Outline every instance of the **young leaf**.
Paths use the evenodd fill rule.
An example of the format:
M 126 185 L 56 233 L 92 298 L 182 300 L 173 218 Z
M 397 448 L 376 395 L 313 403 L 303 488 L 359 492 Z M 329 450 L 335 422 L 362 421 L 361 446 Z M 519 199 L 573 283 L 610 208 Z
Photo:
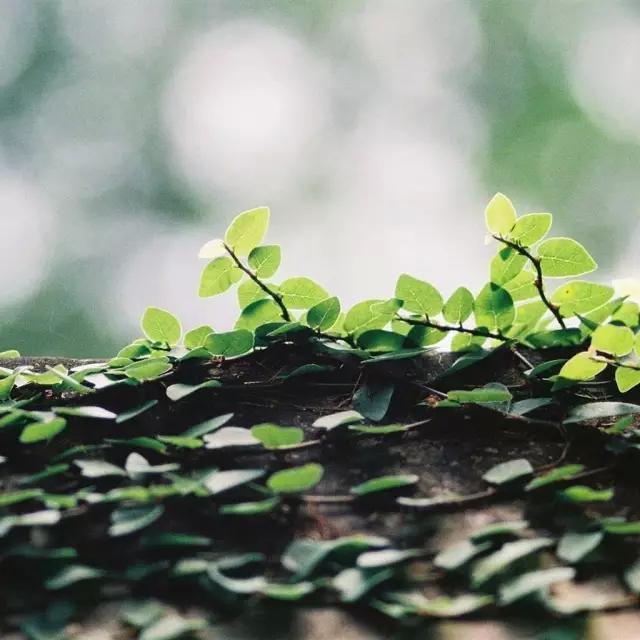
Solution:
M 150 506 L 132 507 L 127 507 L 114 511 L 111 516 L 111 525 L 109 529 L 109 535 L 113 537 L 117 537 L 129 534 L 144 528 L 148 526 L 162 516 L 164 509 L 161 505 L 148 505 Z
M 491 547 L 491 543 L 487 542 L 476 544 L 468 540 L 464 540 L 446 548 L 436 555 L 433 562 L 436 567 L 449 571 L 457 570 L 466 564 L 475 557 Z
M 503 284 L 502 286 L 511 296 L 513 301 L 529 300 L 538 296 L 538 291 L 535 285 L 535 274 L 529 271 L 521 271 L 513 279 Z
M 301 443 L 304 439 L 304 434 L 303 430 L 297 427 L 282 427 L 278 425 L 267 423 L 256 425 L 251 428 L 251 435 L 262 443 L 265 448 L 270 449 L 276 449 Z
M 268 293 L 257 283 L 250 279 L 247 279 L 239 285 L 236 291 L 239 306 L 241 310 L 245 308 L 254 302 L 265 299 L 270 297 Z M 272 291 L 277 292 L 278 288 L 274 285 L 270 283 L 269 287 Z
M 344 329 L 347 333 L 355 335 L 370 329 L 382 329 L 391 321 L 400 305 L 388 304 L 383 300 L 372 299 L 363 301 L 353 306 L 346 314 L 344 321 Z
M 353 398 L 353 406 L 355 410 L 364 416 L 376 422 L 382 420 L 388 411 L 395 388 L 394 384 L 386 380 L 379 381 L 377 380 L 369 379 L 355 391 Z
M 584 470 L 584 466 L 580 464 L 569 464 L 551 470 L 546 474 L 536 477 L 527 484 L 525 488 L 526 491 L 534 491 L 555 483 L 564 481 L 570 479 Z
M 138 361 L 126 367 L 124 371 L 127 377 L 133 379 L 140 381 L 145 381 L 154 379 L 166 373 L 172 369 L 172 365 L 166 357 L 157 357 Z
M 282 321 L 281 309 L 273 299 L 259 299 L 246 306 L 242 311 L 240 316 L 236 322 L 235 329 L 245 329 L 249 331 L 254 331 L 260 326 L 272 322 Z
M 279 291 L 283 298 L 283 302 L 286 307 L 290 309 L 307 309 L 326 299 L 329 295 L 325 289 L 310 279 L 305 277 L 296 277 L 285 280 L 280 286 Z
M 362 332 L 357 339 L 357 346 L 372 353 L 378 353 L 395 352 L 399 351 L 403 348 L 406 338 L 404 335 L 387 330 L 377 329 L 373 329 Z
M 339 317 L 341 308 L 339 299 L 336 297 L 330 297 L 316 304 L 310 308 L 307 314 L 307 322 L 309 326 L 320 331 L 327 331 L 335 324 Z
M 202 246 L 198 254 L 198 258 L 211 260 L 226 255 L 226 251 L 223 240 L 218 238 L 209 241 Z
M 154 342 L 162 342 L 167 344 L 172 347 L 176 345 L 182 336 L 182 328 L 178 319 L 168 311 L 159 308 L 149 307 L 144 314 L 141 323 L 142 330 L 148 339 Z
M 64 418 L 55 418 L 45 422 L 34 422 L 26 426 L 21 433 L 20 438 L 20 442 L 24 444 L 30 444 L 51 439 L 66 428 L 67 423 Z
M 246 354 L 252 350 L 254 345 L 254 335 L 249 331 L 245 329 L 240 329 L 222 333 L 212 333 L 207 336 L 204 345 L 207 350 L 214 355 L 223 356 L 228 358 L 235 357 Z
M 252 249 L 248 257 L 249 266 L 253 269 L 256 276 L 263 279 L 272 277 L 276 273 L 281 261 L 281 248 L 277 245 L 265 245 L 263 246 L 258 246 Z
M 620 392 L 624 393 L 630 390 L 640 384 L 640 370 L 622 366 L 616 367 L 615 376 L 615 381 Z
M 635 336 L 631 329 L 625 326 L 607 325 L 600 325 L 592 335 L 591 347 L 598 351 L 610 354 L 619 357 L 629 354 L 633 350 Z
M 53 590 L 63 589 L 79 582 L 89 580 L 100 578 L 106 575 L 104 571 L 99 569 L 83 565 L 74 564 L 66 567 L 45 582 L 45 588 Z
M 207 449 L 219 449 L 227 447 L 232 447 L 255 446 L 261 442 L 254 436 L 250 430 L 242 427 L 236 427 L 230 426 L 218 430 L 213 433 L 204 436 Z
M 603 285 L 578 280 L 570 282 L 558 288 L 551 296 L 551 302 L 560 308 L 561 314 L 566 317 L 580 313 L 581 314 L 588 312 L 599 307 L 609 301 L 613 294 L 613 288 Z
M 443 315 L 446 321 L 455 325 L 460 325 L 471 315 L 473 308 L 473 295 L 466 287 L 458 287 L 444 305 L 443 310 Z
M 295 493 L 308 490 L 314 487 L 322 478 L 324 470 L 321 465 L 313 463 L 276 472 L 270 476 L 267 482 L 267 486 L 276 493 Z
M 203 481 L 204 486 L 206 487 L 211 495 L 215 495 L 236 488 L 259 478 L 264 474 L 264 470 L 260 469 L 237 469 L 239 470 L 219 471 L 215 471 L 208 475 Z
M 330 430 L 342 426 L 360 422 L 364 419 L 363 415 L 357 411 L 353 410 L 346 410 L 324 416 L 316 419 L 312 426 L 318 428 Z
M 573 564 L 580 561 L 592 551 L 597 548 L 604 538 L 604 532 L 600 530 L 583 532 L 570 531 L 564 534 L 560 540 L 556 552 L 560 559 Z
M 609 418 L 640 413 L 640 405 L 628 403 L 616 402 L 592 402 L 577 406 L 570 410 L 568 416 L 564 422 L 571 423 L 602 418 Z
M 563 366 L 558 374 L 560 378 L 577 381 L 587 381 L 592 379 L 608 367 L 606 362 L 595 361 L 589 352 L 580 352 L 568 360 Z
M 126 472 L 122 469 L 106 461 L 100 460 L 91 460 L 75 460 L 73 461 L 80 469 L 82 475 L 89 478 L 97 478 L 111 476 L 126 476 Z
M 216 388 L 222 386 L 221 382 L 217 380 L 208 380 L 204 382 L 196 385 L 191 385 L 179 383 L 173 384 L 167 387 L 166 392 L 167 397 L 174 402 L 176 402 L 192 394 L 204 389 L 211 388 Z
M 139 640 L 178 640 L 206 627 L 206 620 L 199 618 L 184 618 L 175 615 L 171 615 L 154 622 L 143 630 L 139 637 Z
M 189 438 L 198 438 L 214 431 L 229 422 L 229 420 L 233 417 L 234 413 L 226 413 L 212 418 L 189 428 L 180 435 Z
M 419 477 L 413 474 L 406 474 L 404 475 L 387 475 L 372 479 L 364 482 L 351 488 L 350 492 L 359 497 L 363 497 L 375 493 L 386 491 L 391 491 L 405 488 L 417 484 Z
M 237 256 L 245 256 L 262 242 L 267 230 L 270 216 L 270 210 L 266 207 L 259 207 L 241 213 L 236 216 L 229 226 L 225 234 L 225 242 L 234 252 Z
M 570 580 L 575 576 L 575 570 L 569 567 L 556 567 L 556 568 L 534 571 L 522 574 L 516 577 L 500 586 L 499 593 L 499 600 L 501 605 L 508 605 L 527 596 L 546 588 L 557 582 L 562 582 Z
M 531 213 L 522 216 L 516 220 L 515 224 L 508 235 L 509 240 L 516 242 L 525 247 L 529 247 L 542 239 L 548 232 L 552 223 L 552 215 L 549 213 Z
M 507 237 L 516 222 L 516 211 L 510 199 L 502 193 L 496 193 L 488 204 L 485 210 L 485 217 L 486 225 L 490 233 Z
M 427 282 L 417 279 L 407 274 L 402 274 L 398 279 L 395 291 L 395 297 L 403 302 L 403 308 L 410 312 L 428 316 L 435 316 L 441 312 L 443 305 L 443 298 L 436 288 Z
M 454 390 L 447 393 L 448 399 L 458 403 L 466 403 L 483 404 L 490 403 L 507 402 L 511 400 L 512 394 L 506 389 L 490 387 L 483 387 L 478 389 L 466 390 Z
M 480 327 L 485 327 L 489 329 L 503 329 L 507 328 L 512 324 L 515 317 L 515 310 L 511 296 L 506 290 L 495 284 L 489 282 L 480 292 L 475 300 L 474 311 L 477 325 Z
M 210 297 L 223 293 L 242 278 L 243 272 L 237 267 L 235 263 L 230 257 L 226 256 L 213 259 L 204 269 L 201 276 L 199 292 L 199 297 Z
M 596 490 L 588 486 L 580 485 L 573 485 L 559 492 L 558 496 L 562 499 L 574 503 L 605 502 L 610 501 L 614 496 L 614 489 Z
M 485 481 L 492 484 L 499 485 L 505 484 L 524 477 L 529 476 L 533 473 L 533 468 L 527 459 L 517 459 L 501 463 L 493 467 L 482 476 Z
M 80 406 L 70 407 L 54 407 L 53 411 L 58 415 L 77 417 L 91 419 L 99 419 L 112 420 L 117 418 L 117 414 L 98 406 Z
M 206 337 L 214 331 L 209 325 L 202 325 L 186 333 L 184 337 L 184 344 L 187 349 L 193 350 L 203 346 Z
M 494 257 L 491 262 L 490 269 L 490 278 L 491 282 L 497 285 L 502 285 L 514 279 L 523 269 L 527 262 L 527 258 L 511 247 L 503 247 Z
M 231 515 L 248 516 L 259 515 L 271 512 L 280 502 L 280 498 L 276 497 L 260 500 L 262 501 L 246 502 L 223 505 L 220 508 L 220 513 L 224 515 Z
M 597 268 L 597 264 L 584 247 L 575 240 L 568 238 L 552 238 L 542 242 L 538 248 L 538 255 L 543 275 L 547 277 L 565 277 L 582 275 L 593 271 Z

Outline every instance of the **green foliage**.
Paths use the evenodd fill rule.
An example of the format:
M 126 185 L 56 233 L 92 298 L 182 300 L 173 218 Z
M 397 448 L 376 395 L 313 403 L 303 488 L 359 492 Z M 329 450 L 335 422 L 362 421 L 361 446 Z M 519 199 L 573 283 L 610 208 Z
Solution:
M 267 480 L 267 486 L 276 493 L 296 493 L 308 490 L 314 487 L 322 478 L 324 470 L 321 465 L 314 463 L 313 463 L 276 472 Z
M 172 346 L 176 345 L 182 336 L 182 329 L 179 320 L 169 312 L 155 307 L 149 307 L 144 314 L 141 323 L 142 329 L 147 338 L 153 342 L 162 342 Z

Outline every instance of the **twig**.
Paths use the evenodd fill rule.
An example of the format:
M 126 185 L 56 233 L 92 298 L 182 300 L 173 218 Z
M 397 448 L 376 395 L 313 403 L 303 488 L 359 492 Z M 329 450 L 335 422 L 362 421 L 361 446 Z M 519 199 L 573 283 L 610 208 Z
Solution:
M 481 337 L 490 338 L 505 342 L 511 339 L 501 333 L 496 333 L 485 329 L 477 328 L 468 328 L 461 325 L 447 325 L 434 322 L 427 317 L 425 319 L 407 318 L 396 314 L 395 319 L 411 325 L 427 327 L 437 329 L 444 332 L 449 332 L 449 331 L 467 334 L 474 336 Z
M 516 252 L 525 257 L 531 262 L 536 272 L 536 277 L 533 284 L 536 288 L 542 301 L 549 310 L 554 316 L 562 328 L 566 330 L 566 325 L 558 307 L 549 300 L 544 289 L 542 268 L 540 259 L 529 252 L 527 248 L 516 242 L 504 238 L 498 235 L 492 236 L 500 242 L 516 251 Z

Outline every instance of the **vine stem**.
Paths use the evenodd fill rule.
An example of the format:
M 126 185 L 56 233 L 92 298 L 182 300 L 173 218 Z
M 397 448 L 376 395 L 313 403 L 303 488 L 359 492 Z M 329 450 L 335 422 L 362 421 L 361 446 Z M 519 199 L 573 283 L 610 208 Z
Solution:
M 273 299 L 280 309 L 281 315 L 284 320 L 288 322 L 292 321 L 288 310 L 283 302 L 282 296 L 271 289 L 247 267 L 243 264 L 233 250 L 225 243 L 223 243 L 225 249 L 236 265 L 240 269 L 271 298 Z
M 440 330 L 446 332 L 450 331 L 467 334 L 480 337 L 490 338 L 506 342 L 511 339 L 501 333 L 495 333 L 487 330 L 468 328 L 461 325 L 447 325 L 434 322 L 427 317 L 424 319 L 406 318 L 396 314 L 396 319 L 411 325 L 424 326 Z
M 543 276 L 540 258 L 533 255 L 527 248 L 516 242 L 504 238 L 498 235 L 493 235 L 495 239 L 528 259 L 534 267 L 536 274 L 534 284 L 542 301 L 553 315 L 563 329 L 566 329 L 566 324 L 557 306 L 552 303 L 548 298 L 544 289 L 543 280 Z

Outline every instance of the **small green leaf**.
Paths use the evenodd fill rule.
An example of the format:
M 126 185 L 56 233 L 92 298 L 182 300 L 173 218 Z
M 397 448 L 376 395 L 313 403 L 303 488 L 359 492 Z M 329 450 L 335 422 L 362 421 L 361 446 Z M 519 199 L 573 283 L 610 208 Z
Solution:
M 476 324 L 480 327 L 485 327 L 489 329 L 506 329 L 512 324 L 515 317 L 515 309 L 511 296 L 506 290 L 495 284 L 489 282 L 480 292 L 475 300 L 474 309 Z
M 350 568 L 342 571 L 335 576 L 332 581 L 332 586 L 338 593 L 341 601 L 350 603 L 358 601 L 378 585 L 390 579 L 393 575 L 393 570 L 388 568 L 373 572 L 360 570 L 355 568 Z
M 269 298 L 269 294 L 257 283 L 250 279 L 247 279 L 239 285 L 236 291 L 239 306 L 241 310 L 245 308 L 254 302 Z M 274 284 L 269 285 L 270 290 L 277 294 L 278 289 Z
M 591 345 L 592 349 L 619 357 L 629 354 L 633 350 L 635 336 L 631 329 L 625 326 L 618 326 L 609 324 L 599 326 L 592 335 Z
M 8 360 L 15 359 L 20 357 L 20 352 L 16 350 L 11 349 L 9 350 L 1 351 L 0 354 L 0 359 L 4 360 Z
M 564 364 L 559 373 L 559 377 L 567 380 L 582 381 L 587 381 L 592 379 L 608 367 L 606 362 L 595 361 L 589 352 L 580 352 L 572 357 Z
M 144 528 L 148 526 L 161 517 L 164 512 L 164 508 L 160 505 L 156 506 L 150 505 L 151 506 L 131 507 L 127 507 L 115 510 L 111 516 L 111 525 L 109 529 L 109 535 L 113 537 L 124 536 Z
M 226 291 L 234 284 L 238 282 L 242 277 L 243 273 L 229 256 L 217 258 L 210 262 L 204 269 L 201 276 L 199 292 L 199 297 L 209 297 L 217 295 Z
M 575 503 L 606 502 L 610 501 L 614 496 L 614 489 L 596 490 L 590 487 L 582 485 L 573 485 L 559 492 L 559 497 L 564 500 L 570 502 Z
M 45 587 L 50 590 L 54 590 L 63 589 L 83 581 L 92 580 L 105 576 L 107 573 L 99 569 L 83 565 L 74 564 L 66 567 L 45 582 Z
M 274 497 L 260 501 L 239 503 L 222 505 L 220 508 L 220 513 L 224 515 L 229 515 L 248 516 L 259 515 L 271 512 L 280 502 L 280 498 Z
M 606 533 L 612 535 L 620 535 L 624 536 L 633 535 L 640 535 L 640 521 L 634 521 L 630 522 L 622 521 L 617 521 L 612 518 L 607 522 L 605 521 L 601 522 Z
M 561 314 L 566 317 L 578 314 L 583 314 L 599 307 L 609 301 L 613 295 L 614 291 L 612 287 L 584 281 L 576 280 L 578 281 L 572 281 L 559 287 L 551 296 L 551 302 L 560 308 Z
M 10 396 L 15 384 L 17 378 L 17 374 L 12 374 L 0 379 L 0 401 L 7 400 Z
M 359 497 L 367 496 L 373 493 L 377 493 L 385 491 L 392 491 L 416 485 L 419 480 L 419 476 L 412 474 L 405 474 L 403 475 L 387 475 L 372 479 L 364 482 L 351 488 L 351 493 Z
M 394 566 L 415 558 L 420 556 L 424 553 L 418 549 L 409 549 L 405 550 L 393 549 L 384 549 L 380 550 L 368 551 L 358 556 L 357 565 L 360 569 L 376 569 L 388 566 Z
M 270 278 L 275 274 L 280 265 L 281 259 L 281 248 L 277 245 L 266 245 L 262 246 L 258 246 L 252 249 L 248 257 L 249 264 L 258 278 Z
M 514 536 L 528 527 L 529 523 L 523 520 L 516 520 L 514 521 L 501 521 L 492 523 L 482 528 L 471 533 L 471 540 L 476 543 L 487 540 L 509 536 Z
M 403 308 L 410 312 L 428 316 L 434 316 L 440 313 L 443 307 L 443 298 L 437 289 L 427 282 L 417 279 L 407 274 L 402 274 L 398 279 L 396 286 L 395 293 L 396 298 L 403 301 Z
M 329 297 L 328 292 L 322 287 L 309 278 L 303 277 L 296 277 L 288 279 L 281 283 L 279 291 L 283 298 L 283 302 L 286 307 L 290 309 L 308 309 Z
M 387 380 L 367 379 L 364 384 L 357 388 L 353 396 L 353 406 L 355 410 L 367 418 L 374 421 L 378 421 L 382 420 L 388 411 L 395 388 L 395 385 Z
M 404 335 L 387 330 L 377 329 L 372 329 L 360 333 L 357 339 L 357 344 L 360 348 L 373 353 L 380 353 L 395 352 L 402 349 L 406 339 Z
M 265 448 L 270 449 L 276 449 L 301 443 L 304 439 L 304 431 L 297 427 L 283 427 L 269 423 L 256 425 L 251 428 L 251 435 L 262 443 Z
M 140 381 L 145 381 L 155 379 L 171 370 L 172 366 L 167 357 L 157 357 L 138 361 L 126 367 L 124 371 L 127 377 L 133 379 Z
M 455 390 L 447 392 L 447 398 L 452 401 L 465 404 L 469 403 L 478 404 L 496 403 L 507 402 L 511 400 L 512 396 L 508 389 L 504 388 L 484 387 L 470 390 Z
M 204 345 L 206 349 L 214 355 L 223 356 L 228 358 L 235 357 L 246 354 L 252 350 L 254 345 L 254 335 L 249 331 L 245 329 L 240 329 L 222 333 L 212 333 L 207 336 Z
M 394 303 L 388 304 L 389 301 L 370 299 L 356 304 L 347 311 L 344 321 L 344 329 L 348 334 L 356 335 L 369 329 L 382 329 L 391 321 L 397 311 L 400 307 L 400 303 Z
M 327 331 L 333 327 L 339 317 L 341 308 L 339 299 L 336 297 L 330 297 L 316 304 L 310 308 L 307 314 L 307 322 L 309 326 L 320 331 Z
M 533 491 L 555 483 L 565 481 L 570 479 L 584 470 L 584 466 L 580 464 L 569 464 L 551 470 L 545 474 L 542 475 L 535 478 L 528 483 L 525 488 L 526 491 Z
M 516 220 L 515 224 L 508 234 L 509 240 L 516 242 L 525 247 L 529 247 L 542 239 L 548 232 L 552 223 L 552 214 L 548 213 L 531 213 L 522 216 Z
M 510 199 L 502 193 L 496 193 L 488 204 L 485 210 L 485 217 L 486 225 L 490 233 L 507 237 L 516 222 L 516 211 Z
M 148 339 L 154 342 L 162 342 L 172 346 L 176 345 L 179 341 L 182 335 L 182 328 L 178 319 L 168 311 L 159 308 L 149 307 L 144 314 L 141 323 L 142 330 Z
M 223 386 L 219 380 L 208 380 L 204 382 L 196 385 L 191 385 L 179 383 L 173 384 L 167 387 L 166 392 L 167 397 L 174 402 L 181 400 L 203 389 L 216 388 Z
M 575 240 L 568 238 L 551 238 L 543 242 L 538 248 L 538 255 L 543 275 L 547 277 L 565 277 L 582 275 L 594 271 L 597 267 L 596 263 L 584 247 Z
M 254 331 L 262 325 L 272 322 L 282 321 L 281 309 L 276 302 L 271 299 L 259 299 L 247 305 L 242 311 L 235 325 L 236 330 L 244 329 L 250 331 Z
M 234 447 L 255 446 L 261 442 L 254 436 L 250 430 L 242 427 L 235 427 L 231 426 L 222 428 L 210 434 L 204 436 L 206 449 L 219 449 L 229 447 Z
M 522 271 L 509 282 L 504 283 L 502 286 L 511 296 L 514 302 L 517 301 L 528 300 L 538 296 L 538 291 L 535 285 L 536 278 L 533 272 L 527 271 Z
M 481 553 L 489 549 L 492 545 L 487 542 L 476 544 L 468 540 L 464 540 L 446 548 L 436 555 L 433 562 L 436 567 L 449 571 L 453 571 L 457 570 Z
M 492 484 L 499 485 L 505 484 L 524 477 L 529 476 L 533 473 L 533 468 L 527 459 L 516 459 L 507 462 L 501 463 L 493 467 L 482 476 L 485 481 Z
M 276 472 L 270 476 L 267 482 L 267 486 L 273 491 L 277 493 L 295 493 L 308 490 L 314 487 L 322 478 L 324 470 L 321 465 L 314 463 L 313 463 Z
M 109 476 L 125 476 L 126 472 L 122 469 L 106 461 L 100 460 L 74 460 L 73 462 L 79 467 L 83 476 L 90 478 L 97 478 Z
M 453 293 L 443 306 L 443 315 L 446 321 L 455 325 L 460 325 L 470 316 L 473 310 L 473 295 L 466 287 L 458 287 Z
M 617 367 L 615 373 L 615 381 L 620 392 L 624 393 L 630 390 L 640 384 L 640 369 L 629 368 L 622 365 Z
M 227 413 L 215 417 L 193 426 L 183 432 L 181 435 L 185 437 L 198 438 L 214 431 L 229 422 L 229 420 L 233 417 L 234 413 Z
M 31 444 L 45 440 L 49 440 L 66 428 L 67 423 L 64 418 L 55 418 L 45 422 L 34 422 L 26 426 L 21 433 L 20 438 L 20 442 L 24 444 Z
M 595 549 L 597 548 L 604 538 L 604 534 L 601 530 L 583 532 L 569 531 L 563 535 L 558 545 L 556 553 L 560 559 L 573 564 L 580 561 Z
M 126 422 L 139 416 L 158 404 L 158 401 L 154 399 L 147 402 L 128 411 L 119 414 L 116 418 L 116 423 L 119 424 Z
M 57 415 L 69 416 L 92 419 L 100 419 L 111 420 L 116 419 L 117 414 L 98 406 L 80 406 L 70 407 L 54 407 L 53 410 Z
M 122 618 L 126 623 L 139 629 L 148 626 L 161 617 L 164 609 L 161 603 L 155 600 L 138 600 L 126 602 L 120 610 L 120 614 Z
M 499 600 L 501 605 L 508 605 L 514 602 L 548 587 L 557 582 L 562 582 L 570 580 L 575 576 L 575 570 L 569 567 L 558 567 L 556 568 L 534 571 L 522 574 L 516 577 L 500 586 L 499 593 Z
M 362 414 L 354 410 L 347 410 L 327 415 L 316 419 L 312 426 L 318 428 L 330 430 L 343 426 L 363 421 L 364 417 Z
M 635 594 L 640 594 L 640 560 L 637 560 L 624 570 L 624 579 L 625 583 L 630 590 Z
M 205 340 L 209 334 L 213 333 L 213 329 L 208 325 L 202 325 L 186 333 L 184 337 L 184 344 L 187 349 L 193 350 L 203 346 Z
M 527 262 L 527 258 L 511 247 L 503 247 L 491 261 L 490 270 L 490 278 L 491 282 L 498 285 L 502 285 L 514 279 L 523 269 Z
M 206 621 L 200 618 L 183 618 L 179 616 L 171 615 L 157 621 L 146 627 L 139 636 L 139 640 L 177 640 L 206 627 Z
M 264 475 L 264 470 L 260 469 L 238 469 L 240 470 L 215 471 L 208 475 L 202 482 L 212 496 L 238 487 L 253 481 Z
M 234 252 L 237 256 L 244 256 L 261 243 L 266 233 L 269 224 L 270 212 L 267 207 L 258 207 L 241 213 L 236 216 L 229 226 L 225 234 L 225 242 Z
M 454 618 L 466 615 L 472 613 L 489 605 L 493 602 L 493 597 L 489 595 L 463 594 L 453 597 L 443 596 L 431 599 L 422 599 L 417 604 L 416 610 L 420 615 L 441 618 Z

